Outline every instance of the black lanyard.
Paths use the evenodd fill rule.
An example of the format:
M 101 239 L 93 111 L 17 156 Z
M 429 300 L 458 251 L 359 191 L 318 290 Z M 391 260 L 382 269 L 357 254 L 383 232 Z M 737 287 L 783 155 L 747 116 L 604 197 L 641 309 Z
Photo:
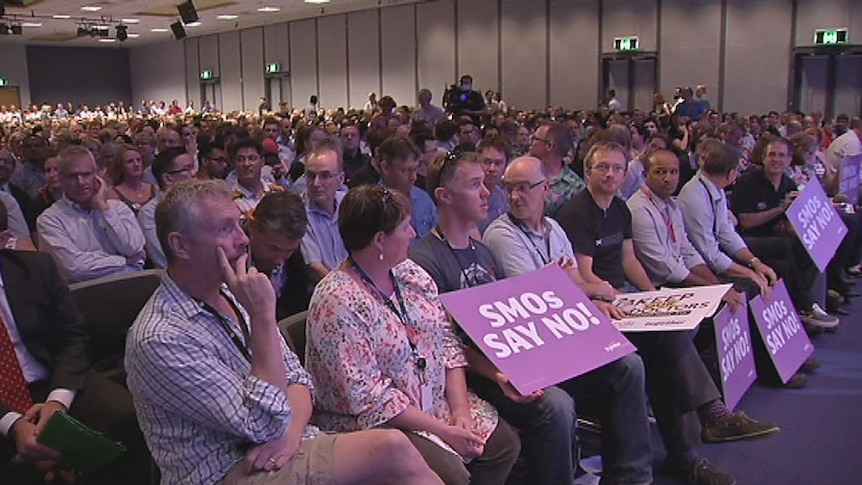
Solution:
M 529 232 L 524 224 L 510 213 L 507 213 L 508 216 L 522 232 L 534 248 L 536 252 L 545 265 L 549 264 L 552 257 L 551 253 L 550 236 L 549 234 L 544 234 L 543 238 L 546 245 L 547 259 L 543 254 L 538 246 L 533 239 L 531 233 Z
M 368 286 L 374 289 L 376 294 L 381 298 L 388 309 L 397 316 L 404 326 L 405 330 L 405 335 L 412 353 L 416 359 L 416 366 L 418 370 L 423 371 L 427 363 L 425 359 L 419 355 L 417 347 L 410 337 L 408 329 L 410 320 L 399 286 L 391 269 L 388 274 L 391 280 L 400 311 L 388 296 L 381 291 L 371 278 L 350 255 L 347 260 Z
M 225 295 L 220 293 L 227 301 L 236 315 L 241 320 L 238 323 L 242 332 L 242 337 L 239 336 L 232 330 L 229 322 L 220 312 L 204 301 L 196 300 L 203 310 L 216 318 L 235 346 L 250 363 L 251 361 L 251 355 L 247 343 L 250 338 L 249 332 L 247 326 L 243 320 L 242 313 L 233 300 Z
M 468 237 L 470 249 L 471 249 L 471 264 L 466 268 L 463 267 L 459 258 L 455 250 L 448 241 L 444 233 L 443 233 L 438 225 L 434 230 L 435 235 L 447 246 L 455 259 L 464 278 L 464 280 L 468 287 L 478 286 L 479 284 L 475 276 L 471 281 L 466 271 L 472 266 L 477 266 L 477 259 L 475 246 L 472 237 Z

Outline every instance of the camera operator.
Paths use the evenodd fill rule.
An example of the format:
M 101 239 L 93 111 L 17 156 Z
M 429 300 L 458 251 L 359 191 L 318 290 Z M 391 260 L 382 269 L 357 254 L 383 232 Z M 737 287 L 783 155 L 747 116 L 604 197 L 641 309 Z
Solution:
M 452 85 L 446 92 L 444 96 L 444 106 L 447 112 L 452 114 L 456 117 L 464 115 L 470 116 L 476 126 L 481 126 L 481 116 L 484 112 L 485 104 L 482 94 L 478 91 L 473 90 L 473 78 L 469 75 L 463 75 L 459 81 L 459 85 Z

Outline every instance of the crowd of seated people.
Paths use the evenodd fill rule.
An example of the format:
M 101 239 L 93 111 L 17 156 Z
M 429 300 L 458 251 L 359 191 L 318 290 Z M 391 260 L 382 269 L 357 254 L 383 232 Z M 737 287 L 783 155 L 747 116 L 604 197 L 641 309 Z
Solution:
M 625 315 L 612 301 L 619 293 L 730 282 L 735 286 L 723 299 L 735 309 L 784 280 L 796 310 L 811 335 L 836 329 L 862 269 L 862 217 L 842 202 L 838 181 L 846 158 L 862 154 L 862 120 L 843 116 L 828 121 L 819 113 L 722 114 L 710 108 L 705 88 L 683 89 L 673 105 L 657 94 L 655 110 L 625 112 L 614 95 L 598 110 L 518 111 L 495 92 L 486 106 L 467 75 L 460 85 L 471 105 L 434 106 L 430 90 L 419 91 L 417 107 L 399 106 L 390 95 L 356 110 L 309 108 L 231 114 L 145 101 L 134 111 L 121 103 L 93 110 L 64 105 L 20 111 L 0 105 L 0 198 L 5 222 L 0 257 L 35 250 L 52 256 L 21 263 L 45 265 L 59 299 L 66 284 L 154 268 L 167 269 L 162 283 L 129 332 L 126 357 L 127 383 L 148 448 L 166 483 L 369 483 L 469 484 L 571 483 L 578 474 L 575 403 L 597 400 L 602 428 L 602 484 L 648 484 L 658 472 L 698 485 L 733 485 L 736 479 L 695 452 L 696 441 L 725 442 L 774 435 L 779 426 L 727 409 L 701 352 L 710 344 L 676 331 L 628 335 L 639 351 L 586 374 L 524 396 L 443 311 L 438 295 L 558 264 L 610 319 Z M 56 459 L 55 451 L 34 445 L 25 434 L 41 428 L 50 413 L 87 404 L 86 365 L 22 345 L 10 314 L 0 306 L 31 400 L 18 401 L 0 384 L 0 434 L 7 436 L 0 460 L 32 462 Z M 850 230 L 824 273 L 819 271 L 789 227 L 785 212 L 803 186 L 820 182 Z M 308 310 L 304 361 L 279 336 L 276 321 Z M 786 384 L 781 382 L 755 341 L 758 374 L 769 384 L 800 388 L 819 364 L 811 358 Z M 650 443 L 647 397 L 663 443 Z M 661 470 L 652 470 L 654 448 L 667 452 Z

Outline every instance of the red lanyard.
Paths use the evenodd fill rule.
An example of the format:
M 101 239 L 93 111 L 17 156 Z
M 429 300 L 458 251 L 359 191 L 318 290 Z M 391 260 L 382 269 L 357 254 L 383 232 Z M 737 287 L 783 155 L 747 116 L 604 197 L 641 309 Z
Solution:
M 672 242 L 676 243 L 677 239 L 676 238 L 675 229 L 672 220 L 669 215 L 669 208 L 666 202 L 665 205 L 665 210 L 661 210 L 656 202 L 653 198 L 652 192 L 645 185 L 641 188 L 643 192 L 654 206 L 659 212 L 665 224 L 667 230 L 671 238 Z

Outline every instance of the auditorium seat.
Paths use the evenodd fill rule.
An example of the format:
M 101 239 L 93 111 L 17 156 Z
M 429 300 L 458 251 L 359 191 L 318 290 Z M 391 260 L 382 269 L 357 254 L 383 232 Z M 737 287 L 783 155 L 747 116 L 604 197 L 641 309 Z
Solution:
M 163 270 L 147 270 L 140 272 L 111 276 L 94 280 L 71 284 L 70 288 L 72 296 L 83 316 L 90 338 L 90 357 L 94 370 L 101 372 L 118 382 L 124 382 L 123 359 L 126 333 L 138 314 L 160 283 Z
M 305 334 L 308 311 L 304 311 L 287 317 L 278 322 L 278 326 L 288 346 L 298 355 L 300 362 L 304 365 L 304 355 L 306 343 L 306 334 Z

